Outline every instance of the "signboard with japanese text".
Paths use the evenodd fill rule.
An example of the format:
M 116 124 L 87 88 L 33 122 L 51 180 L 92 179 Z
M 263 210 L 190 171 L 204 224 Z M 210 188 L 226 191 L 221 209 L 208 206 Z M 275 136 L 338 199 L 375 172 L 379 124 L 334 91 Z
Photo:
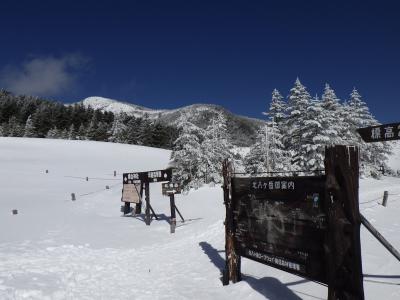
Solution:
M 140 192 L 139 194 L 140 188 L 140 184 L 129 183 L 127 184 L 123 184 L 122 196 L 121 201 L 123 202 L 136 203 L 140 203 Z
M 170 195 L 171 194 L 181 194 L 181 187 L 178 183 L 174 183 L 170 182 L 168 183 L 163 183 L 162 186 L 162 194 L 166 196 Z
M 137 181 L 146 182 L 160 182 L 171 181 L 172 177 L 172 170 L 170 169 L 165 169 L 167 170 L 145 171 L 147 172 L 126 173 L 123 174 L 123 182 L 124 184 L 137 182 Z
M 380 125 L 357 129 L 358 132 L 364 141 L 368 143 L 373 142 L 389 141 L 394 140 L 399 140 L 400 138 L 400 123 L 390 123 L 392 124 L 388 124 Z
M 299 177 L 272 177 L 248 178 L 232 177 L 231 187 L 233 216 L 233 230 L 236 242 L 235 247 L 240 255 L 248 258 L 313 280 L 326 283 L 327 281 L 324 246 L 323 246 L 327 228 L 326 211 L 324 206 L 325 188 L 325 176 Z

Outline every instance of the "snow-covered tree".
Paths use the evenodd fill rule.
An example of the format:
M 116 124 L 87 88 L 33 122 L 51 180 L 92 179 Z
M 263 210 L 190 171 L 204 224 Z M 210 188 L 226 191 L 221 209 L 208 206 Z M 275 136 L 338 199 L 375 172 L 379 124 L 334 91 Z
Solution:
M 280 124 L 286 117 L 286 113 L 287 107 L 286 103 L 283 99 L 283 97 L 277 89 L 274 89 L 272 93 L 272 97 L 269 109 L 267 114 L 270 120 L 278 124 Z
M 350 130 L 352 134 L 352 144 L 359 146 L 360 150 L 361 168 L 361 174 L 368 176 L 378 176 L 380 167 L 386 164 L 387 156 L 391 151 L 391 146 L 387 143 L 372 143 L 368 144 L 362 141 L 361 136 L 355 131 L 359 128 L 367 127 L 369 126 L 378 125 L 379 123 L 370 112 L 368 107 L 357 90 L 354 88 L 350 95 L 347 106 L 347 121 L 350 126 Z
M 46 135 L 46 138 L 55 139 L 61 138 L 60 137 L 60 131 L 56 128 L 58 127 L 54 127 L 50 129 Z
M 109 132 L 109 139 L 107 139 L 111 142 L 117 142 L 122 143 L 126 142 L 125 132 L 126 130 L 126 126 L 123 122 L 124 115 L 123 117 L 122 113 L 114 118 L 113 124 Z
M 89 124 L 87 128 L 86 133 L 85 135 L 87 139 L 92 140 L 96 140 L 97 134 L 98 125 L 98 121 L 97 114 L 94 113 Z
M 205 131 L 205 138 L 201 145 L 202 156 L 202 160 L 200 168 L 206 177 L 204 182 L 213 182 L 218 183 L 222 181 L 222 176 L 221 172 L 222 168 L 222 162 L 226 159 L 231 159 L 233 155 L 232 155 L 231 151 L 232 145 L 228 141 L 228 134 L 227 130 L 226 119 L 222 113 L 217 113 L 216 117 L 213 118 L 212 121 Z
M 31 115 L 30 114 L 26 122 L 24 130 L 24 137 L 35 137 L 36 135 L 36 129 L 34 125 L 33 121 L 31 117 Z
M 81 123 L 78 129 L 77 135 L 77 139 L 81 140 L 85 140 L 86 138 L 86 129 L 83 123 Z
M 171 156 L 175 169 L 174 176 L 174 180 L 180 182 L 185 190 L 189 190 L 191 188 L 199 188 L 203 182 L 204 184 L 204 174 L 201 168 L 201 163 L 203 160 L 201 148 L 201 144 L 204 138 L 203 130 L 188 120 L 188 116 L 183 115 L 179 118 L 177 126 L 179 131 L 179 137 L 174 141 L 173 149 Z
M 299 169 L 309 171 L 324 169 L 324 154 L 326 145 L 330 144 L 330 139 L 324 132 L 325 127 L 324 126 L 325 118 L 323 105 L 322 101 L 316 97 L 310 101 L 310 102 L 306 112 L 306 117 L 303 124 L 302 143 L 300 146 L 297 154 L 298 158 L 297 165 Z
M 244 164 L 246 172 L 250 174 L 262 173 L 268 171 L 267 164 L 267 146 L 265 128 L 261 127 L 260 128 L 257 133 L 256 141 L 250 148 L 250 150 L 244 159 Z
M 297 77 L 294 87 L 289 91 L 287 111 L 288 116 L 285 120 L 285 126 L 287 131 L 284 140 L 285 147 L 290 153 L 292 157 L 293 169 L 301 169 L 301 162 L 306 159 L 300 151 L 300 147 L 304 147 L 305 140 L 303 141 L 306 128 L 305 123 L 307 119 L 307 110 L 309 106 L 311 97 L 307 91 L 305 86 L 303 86 Z
M 333 89 L 326 83 L 322 97 L 322 104 L 321 102 L 322 111 L 321 112 L 323 116 L 322 121 L 322 126 L 323 134 L 329 139 L 325 145 L 343 144 L 343 140 L 345 133 L 345 127 L 343 117 L 343 108 L 340 103 L 340 101 L 337 97 Z
M 22 137 L 24 134 L 24 126 L 20 124 L 20 123 L 15 116 L 13 116 L 9 119 L 8 126 L 8 136 L 15 137 Z
M 68 133 L 68 139 L 70 140 L 74 140 L 78 137 L 75 135 L 77 135 L 74 124 L 72 123 L 69 128 Z

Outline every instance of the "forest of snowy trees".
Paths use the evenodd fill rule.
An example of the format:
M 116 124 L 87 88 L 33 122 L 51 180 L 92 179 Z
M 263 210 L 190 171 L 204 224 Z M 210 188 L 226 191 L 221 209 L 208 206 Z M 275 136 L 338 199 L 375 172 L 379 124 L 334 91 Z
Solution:
M 57 102 L 49 101 L 28 96 L 16 96 L 6 91 L 2 90 L 0 93 L 0 136 L 51 138 L 60 139 L 105 141 L 149 146 L 170 149 L 174 140 L 176 139 L 176 128 L 163 125 L 157 122 L 151 121 L 146 117 L 142 118 L 136 118 L 123 113 L 115 115 L 111 112 L 104 112 L 87 107 L 80 104 L 67 105 Z
M 151 120 L 147 117 L 139 118 L 122 113 L 116 115 L 111 112 L 104 112 L 79 104 L 68 105 L 27 96 L 17 96 L 5 91 L 0 91 L 0 136 L 53 138 L 102 141 L 134 144 L 172 149 L 171 158 L 175 167 L 175 178 L 187 189 L 200 187 L 203 183 L 221 183 L 221 163 L 226 158 L 234 160 L 237 169 L 253 175 L 265 172 L 299 171 L 307 173 L 317 172 L 324 168 L 324 150 L 327 145 L 337 144 L 358 146 L 360 150 L 360 171 L 363 176 L 379 177 L 379 169 L 383 166 L 387 169 L 385 162 L 391 149 L 388 143 L 375 143 L 367 144 L 362 141 L 355 129 L 378 124 L 377 120 L 373 117 L 358 91 L 354 88 L 346 101 L 341 101 L 329 85 L 325 85 L 321 98 L 312 98 L 304 85 L 297 79 L 285 100 L 278 90 L 273 91 L 268 111 L 264 113 L 267 119 L 258 130 L 256 140 L 252 145 L 248 145 L 247 155 L 239 154 L 238 147 L 233 146 L 231 136 L 228 132 L 226 115 L 220 110 L 210 110 L 204 123 L 194 122 L 196 113 L 183 112 L 173 126 L 162 124 L 157 119 Z
M 235 159 L 237 168 L 244 168 L 245 172 L 253 175 L 265 172 L 300 171 L 306 174 L 319 173 L 324 167 L 324 151 L 326 146 L 337 144 L 358 146 L 360 150 L 360 167 L 361 175 L 366 176 L 379 177 L 381 166 L 387 167 L 385 163 L 392 148 L 386 143 L 365 144 L 355 129 L 379 124 L 369 111 L 368 107 L 355 87 L 346 101 L 341 101 L 330 86 L 326 84 L 321 98 L 312 98 L 304 85 L 297 79 L 286 100 L 277 89 L 273 90 L 270 106 L 266 113 L 267 119 L 264 126 L 260 127 L 256 140 L 245 157 L 241 159 L 233 154 L 233 145 L 229 144 L 226 129 L 226 121 L 219 115 L 215 116 L 210 126 L 205 130 L 196 126 L 183 116 L 179 123 L 179 138 L 175 141 L 172 155 L 177 171 L 176 177 L 188 188 L 196 187 L 209 182 L 221 182 L 221 164 L 224 158 Z
M 346 101 L 341 101 L 336 95 L 334 90 L 326 83 L 321 99 L 311 97 L 305 86 L 297 79 L 286 100 L 282 96 L 275 88 L 272 94 L 272 99 L 267 114 L 268 118 L 265 128 L 260 128 L 259 140 L 251 148 L 244 161 L 247 172 L 252 173 L 271 171 L 316 171 L 324 168 L 324 146 L 337 144 L 358 146 L 360 151 L 361 175 L 378 177 L 381 166 L 388 167 L 384 164 L 391 149 L 388 143 L 365 144 L 355 129 L 379 124 L 370 112 L 358 91 L 354 88 Z

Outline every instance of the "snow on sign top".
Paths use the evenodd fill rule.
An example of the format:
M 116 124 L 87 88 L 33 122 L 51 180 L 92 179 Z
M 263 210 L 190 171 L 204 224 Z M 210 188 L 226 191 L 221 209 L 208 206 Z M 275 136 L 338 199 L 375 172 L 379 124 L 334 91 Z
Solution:
M 151 171 L 132 173 L 124 173 L 123 176 L 123 184 L 133 183 L 138 181 L 145 182 L 160 182 L 171 181 L 172 177 L 172 171 L 171 169 L 167 169 L 165 170 L 161 170 Z
M 371 142 L 389 141 L 394 140 L 399 140 L 400 138 L 400 123 L 390 123 L 392 124 L 388 124 L 380 125 L 357 129 L 358 132 L 364 141 L 368 143 Z

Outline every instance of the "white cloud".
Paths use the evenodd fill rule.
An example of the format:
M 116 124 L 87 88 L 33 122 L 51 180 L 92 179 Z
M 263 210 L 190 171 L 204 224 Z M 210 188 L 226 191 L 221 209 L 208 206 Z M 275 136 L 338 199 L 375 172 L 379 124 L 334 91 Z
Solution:
M 41 96 L 56 96 L 69 89 L 73 89 L 76 85 L 77 76 L 79 71 L 87 65 L 87 59 L 78 54 L 71 54 L 56 58 L 52 56 L 42 57 L 35 57 L 17 66 L 8 65 L 0 71 L 0 87 L 10 91 L 16 94 L 21 94 Z

